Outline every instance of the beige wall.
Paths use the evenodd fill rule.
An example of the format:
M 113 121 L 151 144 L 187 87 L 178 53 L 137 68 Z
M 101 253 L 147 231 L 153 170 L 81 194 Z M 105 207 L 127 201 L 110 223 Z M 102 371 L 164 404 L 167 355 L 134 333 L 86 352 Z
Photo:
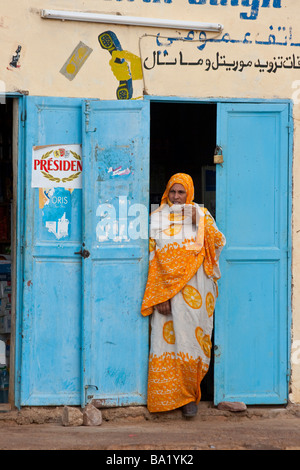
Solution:
M 298 69 L 278 68 L 274 73 L 270 66 L 263 72 L 256 66 L 259 59 L 263 65 L 268 61 L 274 62 L 274 58 L 300 55 L 300 47 L 290 45 L 300 41 L 300 33 L 297 28 L 300 18 L 299 0 L 282 0 L 282 8 L 260 8 L 256 20 L 241 19 L 239 14 L 250 11 L 250 7 L 232 6 L 230 1 L 228 6 L 189 4 L 187 0 L 173 0 L 172 4 L 158 3 L 146 3 L 142 0 L 92 0 L 86 1 L 74 0 L 70 3 L 66 0 L 13 0 L 1 5 L 0 22 L 0 33 L 1 43 L 0 58 L 2 66 L 0 79 L 4 81 L 7 91 L 26 90 L 31 94 L 82 97 L 94 97 L 113 100 L 118 82 L 109 65 L 110 54 L 101 48 L 98 41 L 98 35 L 105 30 L 113 30 L 124 49 L 142 58 L 142 63 L 149 67 L 153 66 L 153 52 L 161 50 L 161 61 L 177 61 L 177 65 L 156 65 L 150 70 L 143 68 L 144 80 L 138 79 L 133 82 L 134 98 L 142 97 L 143 90 L 143 80 L 148 94 L 200 97 L 214 96 L 237 97 L 291 98 L 294 92 L 293 82 L 300 79 Z M 224 27 L 223 33 L 206 33 L 206 39 L 218 41 L 203 43 L 204 35 L 199 39 L 199 34 L 195 33 L 194 41 L 173 41 L 167 38 L 187 37 L 188 31 L 177 32 L 156 28 L 147 28 L 40 19 L 40 12 L 42 8 L 83 11 L 95 11 L 105 13 L 119 13 L 127 15 L 222 23 Z M 93 50 L 72 82 L 59 72 L 80 40 Z M 216 53 L 225 57 L 227 63 L 238 61 L 238 69 L 234 71 L 220 65 L 217 70 L 207 69 L 209 62 L 216 67 Z M 22 48 L 17 68 L 10 67 L 9 63 L 19 44 Z M 270 39 L 287 45 L 256 44 L 256 40 L 268 42 L 270 33 L 275 37 Z M 203 65 L 180 65 L 180 53 L 183 62 L 203 61 Z M 241 70 L 241 61 L 252 65 Z M 200 51 L 197 47 L 205 45 Z M 163 57 L 164 50 L 168 54 Z
M 292 338 L 292 374 L 291 401 L 300 403 L 300 293 L 298 289 L 300 273 L 300 250 L 297 250 L 300 234 L 300 165 L 298 156 L 300 147 L 300 32 L 298 27 L 300 20 L 300 0 L 281 0 L 281 8 L 274 8 L 271 0 L 268 8 L 262 6 L 267 0 L 261 0 L 256 20 L 242 19 L 241 14 L 250 12 L 250 7 L 240 6 L 222 5 L 198 4 L 190 4 L 188 0 L 174 0 L 170 3 L 138 0 L 71 0 L 13 0 L 1 3 L 0 24 L 0 55 L 2 87 L 7 91 L 26 90 L 31 95 L 49 95 L 75 97 L 92 97 L 104 99 L 115 99 L 120 71 L 110 68 L 110 54 L 99 46 L 98 35 L 107 30 L 113 31 L 117 36 L 124 50 L 134 55 L 130 69 L 133 79 L 133 99 L 142 99 L 144 90 L 151 95 L 171 95 L 183 97 L 285 98 L 294 100 L 293 216 L 293 237 Z M 45 8 L 96 12 L 183 20 L 222 23 L 225 29 L 220 33 L 207 33 L 200 36 L 196 32 L 193 40 L 174 40 L 187 37 L 188 31 L 177 32 L 156 28 L 147 28 L 48 20 L 40 18 L 40 10 Z M 60 70 L 80 41 L 93 50 L 73 80 L 69 80 Z M 19 45 L 21 49 L 17 68 L 9 65 Z M 139 56 L 143 69 L 143 76 L 139 74 Z

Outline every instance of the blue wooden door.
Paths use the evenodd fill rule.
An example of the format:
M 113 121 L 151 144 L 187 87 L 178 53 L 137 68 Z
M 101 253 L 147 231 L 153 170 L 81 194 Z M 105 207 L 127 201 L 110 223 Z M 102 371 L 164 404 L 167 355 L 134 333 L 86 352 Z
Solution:
M 81 259 L 73 253 L 79 251 L 82 242 L 81 211 L 82 189 L 48 188 L 50 178 L 45 178 L 40 188 L 33 184 L 33 149 L 37 147 L 72 144 L 81 144 L 81 123 L 82 117 L 81 100 L 59 98 L 27 97 L 26 115 L 25 180 L 23 224 L 24 240 L 20 242 L 24 251 L 22 316 L 20 324 L 21 346 L 19 361 L 20 405 L 47 405 L 80 404 L 81 330 Z M 59 219 L 65 220 L 64 231 L 58 231 Z M 53 153 L 42 162 L 52 163 L 53 170 Z M 44 171 L 46 175 L 54 176 L 54 171 Z
M 84 405 L 93 394 L 107 404 L 121 404 L 146 403 L 148 341 L 148 322 L 139 313 L 147 268 L 148 246 L 148 179 L 149 103 L 135 102 L 86 102 L 81 99 L 27 97 L 24 212 L 24 240 L 19 241 L 24 251 L 23 282 L 23 297 L 20 324 L 20 349 L 17 362 L 21 405 Z M 75 170 L 61 188 L 62 181 L 50 190 L 48 186 L 56 175 L 55 170 L 60 166 L 71 166 Z M 119 224 L 120 230 L 106 240 L 106 208 L 111 216 L 114 207 L 116 211 L 114 223 Z M 83 145 L 84 152 L 75 152 L 76 159 L 68 164 L 64 148 L 69 145 Z M 54 163 L 53 152 L 49 155 L 48 146 L 57 146 L 62 149 L 60 161 Z M 82 186 L 67 188 L 79 175 L 80 164 L 82 168 Z M 35 167 L 45 179 L 39 188 L 34 179 Z M 82 257 L 83 250 L 89 250 L 90 257 Z M 34 156 L 36 151 L 43 155 L 38 160 Z
M 289 217 L 289 104 L 283 103 L 236 104 L 220 103 L 218 107 L 217 124 L 217 143 L 223 148 L 224 164 L 217 167 L 217 221 L 227 240 L 227 244 L 221 255 L 221 268 L 220 293 L 216 308 L 215 320 L 215 404 L 224 401 L 241 401 L 247 404 L 282 404 L 287 402 L 289 362 L 288 356 L 289 320 Z
M 87 250 L 83 259 L 83 360 L 82 403 L 86 403 L 92 397 L 98 400 L 98 405 L 109 406 L 117 406 L 146 403 L 148 344 L 148 320 L 140 315 L 141 304 L 146 280 L 148 261 L 149 126 L 149 102 L 137 101 L 86 101 L 84 105 L 83 134 L 84 174 L 83 211 L 84 215 L 83 228 L 83 250 Z

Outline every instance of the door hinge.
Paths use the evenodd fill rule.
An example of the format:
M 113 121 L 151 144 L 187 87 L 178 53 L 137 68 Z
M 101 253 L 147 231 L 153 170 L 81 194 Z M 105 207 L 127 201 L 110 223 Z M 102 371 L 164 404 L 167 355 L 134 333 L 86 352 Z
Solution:
M 286 127 L 287 127 L 289 133 L 292 131 L 293 127 L 292 123 L 290 122 L 289 122 Z
M 85 104 L 85 112 L 84 110 L 85 118 L 85 131 L 86 133 L 91 132 L 95 132 L 96 130 L 96 128 L 95 127 L 92 131 L 89 127 L 90 123 L 90 104 L 91 103 L 87 102 Z

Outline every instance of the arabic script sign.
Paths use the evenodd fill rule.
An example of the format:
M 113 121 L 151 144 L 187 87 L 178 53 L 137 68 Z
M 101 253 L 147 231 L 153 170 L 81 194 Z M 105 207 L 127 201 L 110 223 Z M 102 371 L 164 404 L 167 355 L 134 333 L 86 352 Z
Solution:
M 32 156 L 32 187 L 47 188 L 59 187 L 70 188 L 82 188 L 82 168 L 81 145 L 77 144 L 72 145 L 61 145 L 53 146 L 33 147 Z

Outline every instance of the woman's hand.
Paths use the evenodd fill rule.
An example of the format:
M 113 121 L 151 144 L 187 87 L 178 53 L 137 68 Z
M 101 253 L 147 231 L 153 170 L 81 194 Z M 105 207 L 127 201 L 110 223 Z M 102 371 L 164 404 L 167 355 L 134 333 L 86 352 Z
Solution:
M 168 300 L 166 301 L 156 305 L 156 308 L 160 314 L 165 315 L 171 314 L 171 305 L 170 300 Z
M 182 208 L 182 214 L 187 216 L 191 216 L 192 218 L 192 224 L 196 225 L 198 221 L 197 218 L 198 220 L 197 214 L 196 207 L 191 205 L 188 205 Z

